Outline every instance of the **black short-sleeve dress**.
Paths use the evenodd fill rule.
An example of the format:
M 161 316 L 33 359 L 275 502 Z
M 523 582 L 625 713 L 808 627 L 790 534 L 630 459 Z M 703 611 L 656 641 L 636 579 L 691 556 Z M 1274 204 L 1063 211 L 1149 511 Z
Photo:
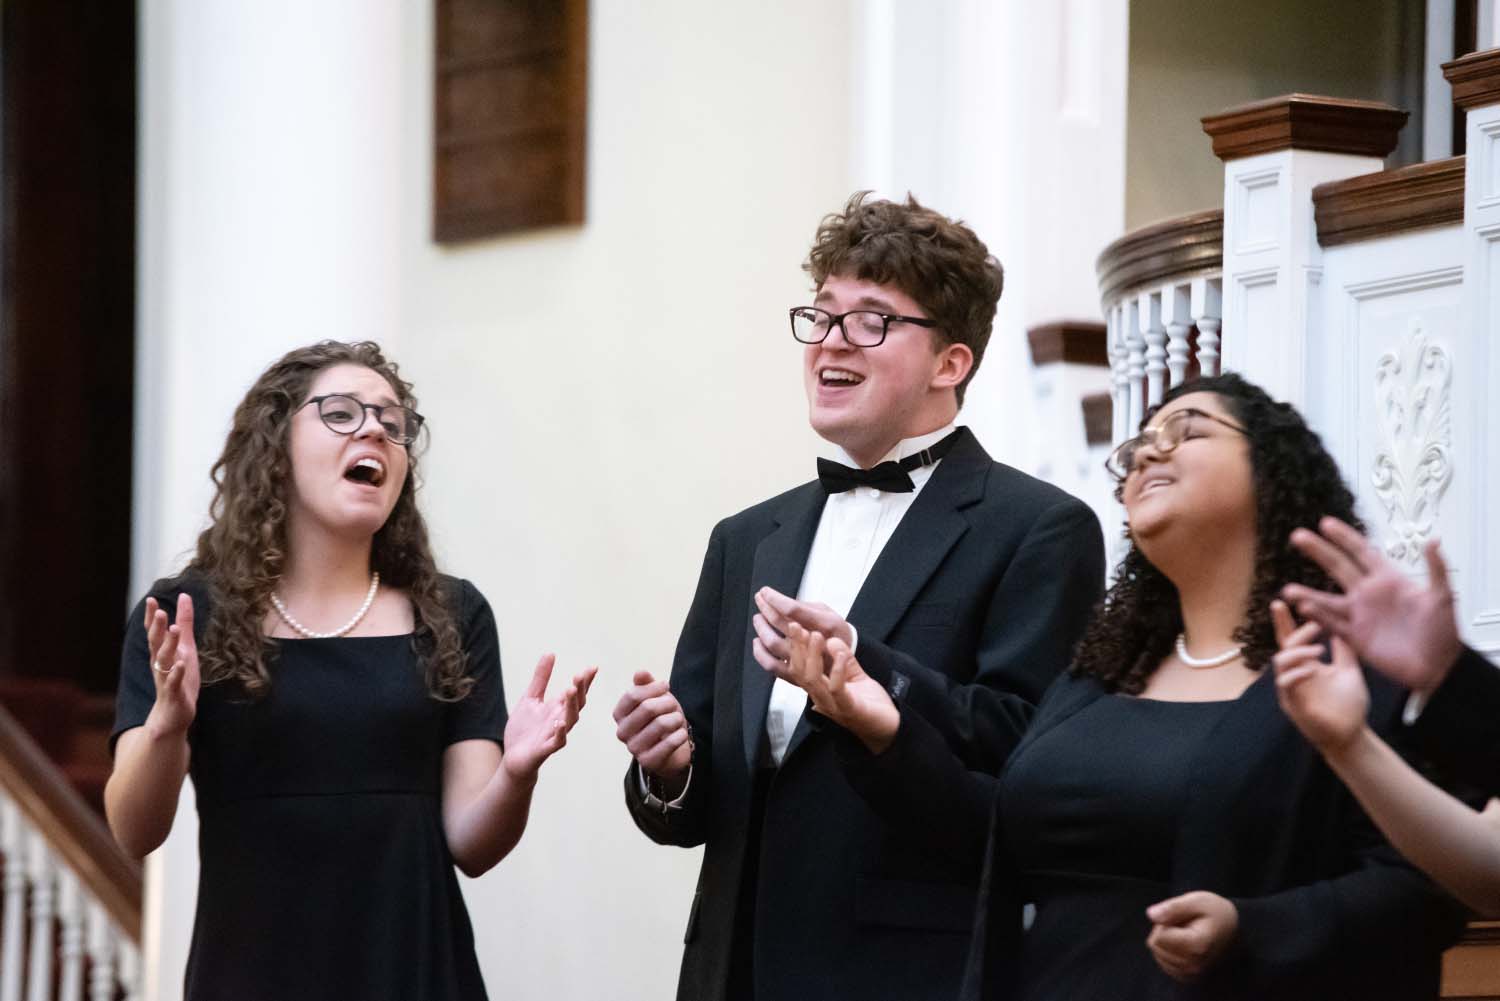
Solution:
M 278 640 L 269 693 L 253 700 L 231 683 L 203 686 L 189 738 L 192 777 L 200 820 L 200 876 L 195 926 L 186 974 L 187 1001 L 327 1001 L 472 1001 L 485 998 L 469 922 L 441 821 L 442 755 L 449 744 L 466 739 L 501 740 L 506 720 L 497 633 L 489 604 L 467 580 L 442 579 L 460 621 L 468 671 L 477 684 L 462 701 L 445 704 L 430 697 L 409 635 Z M 123 656 L 114 735 L 144 723 L 155 699 L 143 621 L 144 601 L 130 614 Z M 157 583 L 150 593 L 172 617 L 181 590 L 193 596 L 199 641 L 212 611 L 203 582 L 188 576 Z

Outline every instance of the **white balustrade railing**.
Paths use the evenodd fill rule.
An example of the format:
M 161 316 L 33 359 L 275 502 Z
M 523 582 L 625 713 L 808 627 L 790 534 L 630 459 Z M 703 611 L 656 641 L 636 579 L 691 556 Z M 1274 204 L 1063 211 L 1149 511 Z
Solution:
M 1222 281 L 1220 273 L 1208 272 L 1182 278 L 1168 278 L 1144 288 L 1132 289 L 1105 304 L 1113 405 L 1112 440 L 1116 444 L 1135 434 L 1147 409 L 1160 403 L 1166 391 L 1193 375 L 1216 375 L 1219 371 L 1221 324 Z
M 4 789 L 0 789 L 0 888 L 0 1001 L 135 1001 L 141 997 L 141 959 L 137 945 L 111 917 L 106 907 L 89 893 L 85 883 Z

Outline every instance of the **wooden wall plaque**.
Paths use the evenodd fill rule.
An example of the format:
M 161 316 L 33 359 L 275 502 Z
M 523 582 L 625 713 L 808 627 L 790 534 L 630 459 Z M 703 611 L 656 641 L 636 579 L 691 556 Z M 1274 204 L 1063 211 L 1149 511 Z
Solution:
M 587 93 L 587 0 L 436 0 L 434 120 L 434 239 L 444 244 L 541 227 L 584 222 Z

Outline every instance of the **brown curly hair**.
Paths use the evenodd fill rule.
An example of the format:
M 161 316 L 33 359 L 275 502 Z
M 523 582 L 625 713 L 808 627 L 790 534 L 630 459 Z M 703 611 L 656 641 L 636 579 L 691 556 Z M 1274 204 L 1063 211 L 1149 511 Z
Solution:
M 1247 434 L 1256 504 L 1256 547 L 1254 575 L 1244 620 L 1234 635 L 1248 667 L 1262 671 L 1278 649 L 1268 606 L 1286 583 L 1296 582 L 1328 592 L 1338 588 L 1326 573 L 1288 544 L 1295 527 L 1315 528 L 1320 517 L 1330 514 L 1363 531 L 1363 525 L 1354 512 L 1354 498 L 1322 443 L 1292 405 L 1274 401 L 1263 390 L 1234 373 L 1183 382 L 1165 395 L 1163 405 L 1189 393 L 1214 392 Z M 1132 542 L 1116 570 L 1114 582 L 1087 627 L 1073 664 L 1072 673 L 1097 678 L 1107 690 L 1137 695 L 1171 649 L 1183 626 L 1177 588 Z M 1159 406 L 1145 415 L 1144 427 Z M 1122 498 L 1123 482 L 1115 496 Z
M 855 192 L 841 213 L 831 213 L 821 221 L 804 267 L 818 290 L 832 275 L 897 286 L 919 304 L 939 325 L 933 332 L 944 344 L 961 343 L 973 353 L 973 367 L 954 392 L 961 407 L 967 386 L 977 371 L 989 339 L 1003 285 L 1003 268 L 969 227 L 921 205 L 909 193 L 905 204 L 886 200 L 866 201 L 869 191 Z
M 210 508 L 210 526 L 201 533 L 188 572 L 200 575 L 208 586 L 212 609 L 201 652 L 204 683 L 237 682 L 251 698 L 265 694 L 272 680 L 267 666 L 274 658 L 278 642 L 263 635 L 262 624 L 286 558 L 287 487 L 292 476 L 289 449 L 291 418 L 306 401 L 311 385 L 321 371 L 340 363 L 367 367 L 387 380 L 400 404 L 416 409 L 412 388 L 374 342 L 345 343 L 325 341 L 287 353 L 259 377 L 236 409 L 223 452 L 210 471 L 216 489 Z M 389 586 L 406 589 L 414 608 L 413 645 L 425 674 L 429 694 L 442 701 L 460 700 L 472 687 L 452 606 L 458 596 L 447 593 L 430 550 L 426 526 L 415 501 L 417 455 L 411 453 L 409 471 L 390 516 L 372 539 L 371 566 Z

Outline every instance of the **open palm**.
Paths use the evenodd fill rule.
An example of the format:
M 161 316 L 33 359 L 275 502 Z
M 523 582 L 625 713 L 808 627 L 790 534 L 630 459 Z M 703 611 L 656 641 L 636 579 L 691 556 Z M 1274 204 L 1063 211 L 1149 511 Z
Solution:
M 1285 598 L 1305 617 L 1315 621 L 1348 643 L 1360 658 L 1406 687 L 1425 690 L 1437 684 L 1461 651 L 1446 565 L 1436 542 L 1429 542 L 1425 552 L 1430 577 L 1426 587 L 1408 577 L 1351 527 L 1337 519 L 1326 518 L 1319 524 L 1321 534 L 1300 529 L 1293 533 L 1292 542 L 1297 549 L 1324 568 L 1345 592 L 1341 596 L 1293 584 L 1284 589 Z

